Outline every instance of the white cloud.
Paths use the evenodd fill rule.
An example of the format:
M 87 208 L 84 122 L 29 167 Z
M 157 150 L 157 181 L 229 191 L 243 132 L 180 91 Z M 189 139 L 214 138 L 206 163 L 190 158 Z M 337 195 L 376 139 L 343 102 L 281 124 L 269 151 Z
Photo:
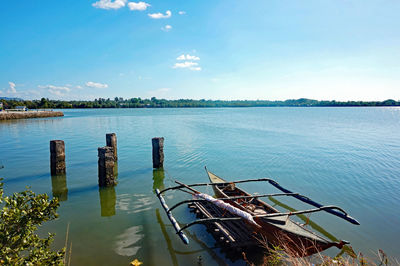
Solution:
M 200 58 L 196 56 L 187 54 L 182 54 L 175 59 L 179 61 L 185 61 L 183 62 L 178 62 L 172 67 L 175 68 L 185 68 L 189 69 L 193 71 L 201 71 L 202 69 L 197 62 L 192 62 L 200 60 Z
M 70 92 L 72 90 L 69 87 L 65 86 L 60 86 L 48 85 L 44 85 L 46 86 L 39 85 L 38 87 L 42 89 L 48 89 L 50 92 L 50 90 L 54 91 L 58 91 L 62 92 L 62 91 L 66 92 Z
M 98 83 L 90 81 L 85 84 L 87 87 L 98 88 L 108 88 L 108 84 Z
M 201 67 L 199 67 L 197 62 L 185 61 L 186 62 L 178 63 L 174 63 L 176 64 L 172 67 L 175 68 L 185 68 L 195 71 L 200 71 L 201 69 Z
M 195 60 L 200 60 L 200 58 L 196 56 L 194 56 L 187 54 L 186 56 L 183 54 L 176 58 L 178 60 L 193 60 L 197 61 Z
M 58 96 L 62 97 L 60 96 L 65 96 L 65 93 L 61 91 L 58 90 L 48 89 L 49 93 L 50 93 L 54 95 Z
M 148 14 L 149 17 L 155 19 L 170 18 L 172 14 L 170 10 L 167 10 L 165 15 L 161 13 L 158 13 Z
M 198 63 L 194 62 L 186 61 L 182 63 L 174 63 L 176 64 L 172 67 L 175 68 L 188 68 L 193 67 L 198 65 Z
M 172 26 L 171 25 L 167 25 L 163 27 L 160 29 L 166 32 L 170 31 L 172 28 Z
M 47 89 L 49 93 L 50 93 L 57 96 L 64 96 L 72 90 L 70 88 L 66 86 L 62 86 L 46 85 L 39 85 L 38 87 L 42 89 Z
M 200 58 L 196 56 L 190 56 L 188 53 L 186 56 L 186 60 L 200 60 Z
M 109 0 L 100 0 L 92 4 L 93 7 L 103 9 L 118 9 L 124 7 L 126 4 L 127 0 L 113 0 L 115 1 Z
M 143 11 L 147 9 L 147 7 L 151 6 L 151 5 L 145 2 L 129 2 L 127 5 L 130 10 L 134 10 Z
M 9 88 L 7 92 L 8 93 L 17 93 L 16 88 L 16 84 L 12 82 L 8 82 L 9 84 Z
M 179 15 L 183 15 L 187 13 L 184 11 L 179 11 L 178 13 Z
M 4 91 L 0 90 L 0 95 L 4 93 L 2 92 Z

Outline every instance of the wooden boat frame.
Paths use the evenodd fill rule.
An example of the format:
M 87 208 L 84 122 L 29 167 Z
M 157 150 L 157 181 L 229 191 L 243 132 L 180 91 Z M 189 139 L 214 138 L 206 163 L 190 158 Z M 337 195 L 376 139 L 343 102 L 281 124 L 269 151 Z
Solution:
M 256 195 L 237 196 L 220 198 L 217 199 L 224 200 L 251 199 L 275 196 L 289 196 L 313 206 L 316 208 L 292 212 L 285 212 L 269 213 L 257 215 L 253 215 L 254 218 L 262 218 L 270 222 L 279 223 L 279 220 L 267 219 L 282 216 L 288 216 L 324 211 L 343 219 L 353 224 L 357 225 L 361 224 L 355 219 L 347 214 L 348 213 L 338 206 L 330 205 L 325 206 L 316 202 L 305 196 L 291 191 L 282 187 L 279 183 L 272 179 L 268 178 L 261 178 L 259 179 L 249 179 L 230 182 L 210 183 L 196 183 L 188 185 L 175 181 L 178 185 L 160 190 L 156 189 L 156 194 L 173 227 L 180 238 L 185 244 L 189 244 L 189 240 L 182 230 L 184 230 L 196 224 L 200 224 L 220 222 L 224 223 L 234 221 L 243 220 L 243 217 L 215 217 L 203 219 L 199 219 L 186 224 L 181 227 L 172 214 L 172 210 L 186 203 L 190 204 L 196 202 L 204 202 L 204 199 L 194 199 L 181 201 L 169 208 L 162 194 L 171 190 L 180 190 L 185 192 L 189 192 L 183 189 L 193 190 L 192 187 L 213 186 L 217 186 L 234 184 L 252 182 L 267 182 L 284 193 L 280 193 Z M 343 241 L 344 245 L 348 243 L 347 241 Z M 209 172 L 205 166 L 205 168 L 208 174 Z

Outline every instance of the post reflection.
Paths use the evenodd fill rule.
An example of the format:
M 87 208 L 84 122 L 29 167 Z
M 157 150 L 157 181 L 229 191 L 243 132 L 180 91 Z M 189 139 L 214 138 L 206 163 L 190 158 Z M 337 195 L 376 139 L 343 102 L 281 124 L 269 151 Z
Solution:
M 68 197 L 68 191 L 66 178 L 66 174 L 62 174 L 58 175 L 53 175 L 51 176 L 52 186 L 52 193 L 53 197 L 58 198 L 60 202 L 61 201 L 67 201 Z
M 162 190 L 165 188 L 164 183 L 165 174 L 163 169 L 161 168 L 159 169 L 154 169 L 153 172 L 153 191 L 154 193 L 156 189 Z
M 103 217 L 107 217 L 114 216 L 116 212 L 115 210 L 116 204 L 116 196 L 115 187 L 99 187 L 99 193 L 101 209 L 101 216 Z

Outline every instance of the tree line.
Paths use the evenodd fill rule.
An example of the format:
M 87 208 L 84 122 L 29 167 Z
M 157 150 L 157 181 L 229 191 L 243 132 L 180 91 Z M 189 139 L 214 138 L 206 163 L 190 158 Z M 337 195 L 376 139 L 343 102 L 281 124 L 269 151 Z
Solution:
M 3 104 L 3 109 L 12 109 L 18 106 L 25 106 L 29 109 L 57 109 L 80 108 L 190 108 L 213 107 L 333 107 L 388 106 L 400 106 L 400 101 L 390 99 L 383 101 L 348 101 L 344 102 L 338 101 L 321 101 L 303 98 L 283 101 L 255 100 L 234 100 L 230 101 L 220 100 L 207 100 L 203 99 L 199 100 L 185 99 L 174 100 L 158 99 L 154 97 L 147 99 L 136 98 L 124 99 L 121 97 L 116 97 L 113 99 L 107 99 L 101 98 L 90 101 L 82 101 L 78 100 L 70 101 L 52 100 L 45 98 L 38 100 L 27 100 L 5 99 L 0 100 Z

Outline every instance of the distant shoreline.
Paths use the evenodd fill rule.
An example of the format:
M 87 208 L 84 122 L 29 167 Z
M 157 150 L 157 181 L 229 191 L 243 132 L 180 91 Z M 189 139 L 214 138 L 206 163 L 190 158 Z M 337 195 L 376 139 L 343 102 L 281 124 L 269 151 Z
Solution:
M 51 100 L 43 98 L 40 100 L 32 100 L 34 101 L 15 99 L 0 99 L 4 109 L 12 109 L 18 106 L 25 106 L 29 109 L 69 109 L 114 108 L 205 108 L 228 107 L 379 107 L 400 106 L 400 101 L 390 99 L 383 101 L 349 101 L 345 102 L 335 101 L 321 101 L 303 98 L 294 100 L 277 101 L 261 100 L 235 100 L 231 101 L 213 100 L 198 100 L 184 99 L 174 100 L 158 99 L 154 97 L 147 99 L 136 98 L 124 99 L 120 97 L 116 97 L 113 99 L 107 99 L 101 98 L 90 101 L 69 101 Z

